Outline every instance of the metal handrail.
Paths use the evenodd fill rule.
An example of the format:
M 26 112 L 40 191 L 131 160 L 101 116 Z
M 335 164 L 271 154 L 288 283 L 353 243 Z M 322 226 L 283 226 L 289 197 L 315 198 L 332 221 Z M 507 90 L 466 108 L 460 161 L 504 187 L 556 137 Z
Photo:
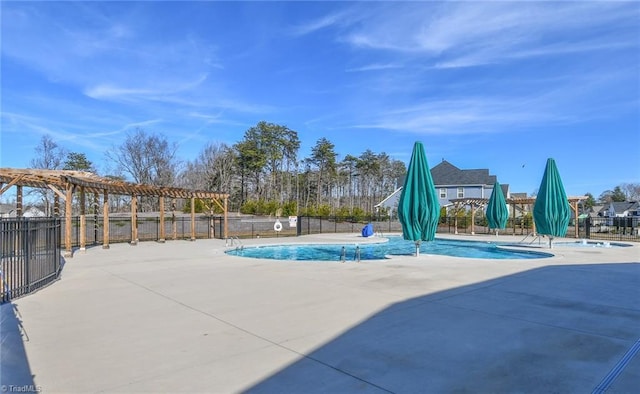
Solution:
M 542 238 L 539 234 L 529 233 L 531 234 L 527 234 L 519 243 L 525 243 L 525 240 L 530 236 L 534 237 L 533 238 L 528 244 L 530 245 L 534 243 L 537 239 L 538 240 L 540 245 L 541 241 L 541 237 Z
M 242 242 L 240 240 L 237 236 L 233 236 L 231 237 L 227 237 L 225 240 L 225 246 L 228 247 L 232 247 L 237 244 L 240 246 L 243 246 Z

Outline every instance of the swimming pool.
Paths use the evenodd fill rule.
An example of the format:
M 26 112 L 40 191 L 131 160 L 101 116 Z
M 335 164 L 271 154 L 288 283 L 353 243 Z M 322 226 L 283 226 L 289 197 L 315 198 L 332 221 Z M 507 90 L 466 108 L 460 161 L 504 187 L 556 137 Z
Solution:
M 238 248 L 225 252 L 230 255 L 266 259 L 308 261 L 357 261 L 359 256 L 360 260 L 380 260 L 387 259 L 387 256 L 410 255 L 415 254 L 415 245 L 413 241 L 407 241 L 399 237 L 389 237 L 387 242 L 360 244 L 307 244 L 263 246 Z M 420 254 L 433 254 L 469 258 L 492 259 L 530 259 L 552 257 L 552 254 L 537 251 L 505 249 L 500 246 L 505 244 L 491 242 L 454 240 L 444 239 L 437 239 L 431 242 L 423 242 L 420 248 Z

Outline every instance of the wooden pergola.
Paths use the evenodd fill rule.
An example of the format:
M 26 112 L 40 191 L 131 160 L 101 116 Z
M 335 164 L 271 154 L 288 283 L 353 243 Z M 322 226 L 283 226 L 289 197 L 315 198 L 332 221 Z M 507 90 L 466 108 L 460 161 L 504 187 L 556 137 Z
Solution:
M 461 198 L 450 200 L 454 207 L 458 208 L 462 206 L 470 206 L 472 214 L 471 227 L 471 234 L 475 234 L 474 229 L 474 217 L 476 208 L 481 208 L 487 205 L 489 200 L 488 198 Z M 506 199 L 507 204 L 512 206 L 513 217 L 515 218 L 516 207 L 520 206 L 523 211 L 525 206 L 531 211 L 531 207 L 535 204 L 536 197 L 528 197 L 526 198 L 510 198 Z M 567 198 L 570 205 L 574 213 L 574 216 L 577 221 L 579 207 L 578 206 L 579 202 L 587 199 L 587 196 L 572 196 Z M 575 237 L 579 238 L 579 230 L 577 224 L 575 227 Z M 533 233 L 536 234 L 535 222 L 533 222 Z M 457 231 L 457 215 L 455 226 Z
M 109 195 L 124 195 L 131 196 L 131 244 L 136 245 L 138 241 L 137 226 L 137 209 L 138 197 L 155 197 L 159 198 L 160 223 L 164 224 L 165 216 L 165 198 L 175 199 L 179 198 L 191 200 L 191 240 L 195 241 L 195 199 L 206 199 L 211 200 L 222 209 L 224 216 L 224 238 L 228 236 L 228 222 L 227 218 L 228 194 L 171 187 L 165 187 L 125 182 L 102 177 L 89 172 L 59 170 L 0 168 L 0 196 L 12 187 L 16 186 L 16 209 L 18 218 L 22 216 L 23 196 L 23 187 L 49 189 L 54 192 L 54 215 L 58 216 L 60 200 L 65 202 L 65 257 L 72 257 L 72 240 L 71 236 L 72 218 L 72 202 L 74 193 L 79 193 L 80 213 L 80 249 L 84 250 L 86 246 L 86 193 L 95 193 L 96 199 L 100 195 L 104 196 L 102 206 L 104 222 L 103 239 L 103 248 L 109 248 Z M 165 242 L 165 230 L 164 225 L 160 225 L 159 242 Z

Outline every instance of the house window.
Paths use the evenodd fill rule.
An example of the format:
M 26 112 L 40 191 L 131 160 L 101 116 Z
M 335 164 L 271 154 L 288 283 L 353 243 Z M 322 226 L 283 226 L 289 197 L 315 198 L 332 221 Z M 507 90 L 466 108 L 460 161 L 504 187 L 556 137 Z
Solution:
M 439 193 L 440 199 L 446 199 L 447 195 L 447 190 L 445 188 L 441 188 L 440 190 L 439 188 Z
M 464 198 L 464 188 L 462 187 L 458 187 L 457 190 L 457 198 Z

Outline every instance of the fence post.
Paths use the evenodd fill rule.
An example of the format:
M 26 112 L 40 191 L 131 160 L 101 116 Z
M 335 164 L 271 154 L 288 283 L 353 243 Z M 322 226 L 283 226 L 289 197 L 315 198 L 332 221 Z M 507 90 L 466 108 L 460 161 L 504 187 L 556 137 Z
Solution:
M 29 248 L 29 221 L 25 219 L 21 218 L 22 246 L 23 251 L 22 251 L 24 262 L 24 282 L 26 285 L 26 293 L 30 292 L 31 288 L 30 273 L 31 258 Z
M 60 246 L 59 241 L 60 243 L 60 237 L 61 221 L 59 217 L 54 218 L 53 233 L 53 245 L 49 249 L 53 251 L 54 264 L 54 268 L 57 276 L 59 275 L 60 271 Z

